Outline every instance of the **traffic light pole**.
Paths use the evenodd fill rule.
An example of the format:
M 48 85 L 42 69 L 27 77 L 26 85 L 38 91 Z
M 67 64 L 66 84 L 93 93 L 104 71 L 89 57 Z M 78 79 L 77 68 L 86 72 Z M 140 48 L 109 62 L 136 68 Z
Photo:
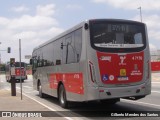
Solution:
M 16 96 L 16 81 L 14 76 L 12 76 L 11 79 L 11 94 L 12 96 Z
M 11 81 L 10 79 L 11 83 L 11 94 L 12 96 L 16 96 L 16 86 L 15 73 L 15 58 L 10 58 L 10 65 L 11 73 L 10 71 L 11 77 Z

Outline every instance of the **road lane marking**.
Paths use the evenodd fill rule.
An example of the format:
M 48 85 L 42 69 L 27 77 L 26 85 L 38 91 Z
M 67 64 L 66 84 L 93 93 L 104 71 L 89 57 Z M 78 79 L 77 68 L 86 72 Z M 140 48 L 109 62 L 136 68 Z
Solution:
M 46 105 L 31 97 L 24 93 L 22 94 L 29 98 L 40 104 L 45 107 L 52 111 L 56 111 L 56 110 L 50 107 L 49 107 Z
M 47 108 L 50 110 L 55 112 L 59 115 L 63 117 L 68 120 L 74 120 L 72 118 L 68 117 L 66 117 L 62 114 L 58 112 L 56 112 L 56 110 L 50 107 L 35 99 L 31 97 L 24 93 L 21 93 L 24 95 L 34 101 Z M 17 87 L 15 88 L 19 89 L 21 88 Z M 6 88 L 6 90 L 9 90 L 9 88 Z M 19 93 L 20 93 L 20 91 L 16 91 Z M 24 91 L 23 90 L 23 92 L 24 92 Z
M 46 105 L 35 99 L 31 97 L 24 93 L 22 94 L 29 98 L 43 106 L 49 109 L 50 110 L 55 112 L 59 115 L 63 117 L 68 120 L 74 120 L 72 118 L 68 117 L 66 117 L 62 114 L 58 112 L 56 112 L 56 110 Z
M 29 86 L 24 86 L 22 87 L 29 88 L 34 88 Z
M 160 84 L 160 82 L 153 82 L 151 83 Z
M 154 86 L 152 83 L 152 87 L 160 87 L 160 85 L 155 84 Z
M 150 92 L 160 93 L 160 91 L 152 91 Z
M 140 104 L 148 105 L 158 107 L 160 107 L 160 105 L 153 104 L 149 103 L 141 102 L 128 100 L 126 99 L 121 99 L 124 101 L 135 104 L 137 103 Z

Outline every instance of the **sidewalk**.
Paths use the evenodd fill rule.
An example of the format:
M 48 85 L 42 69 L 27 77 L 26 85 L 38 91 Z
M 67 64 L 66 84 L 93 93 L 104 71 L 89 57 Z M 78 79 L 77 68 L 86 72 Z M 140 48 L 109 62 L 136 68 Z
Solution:
M 49 109 L 41 105 L 33 100 L 29 98 L 24 95 L 22 101 L 21 98 L 20 93 L 16 93 L 18 94 L 15 96 L 11 96 L 11 91 L 3 89 L 0 89 L 0 120 L 2 119 L 3 120 L 36 120 L 65 120 L 65 118 L 64 118 L 60 115 L 55 112 L 51 113 L 48 113 Z M 12 117 L 9 117 L 8 114 L 9 113 Z M 55 117 L 48 117 L 50 116 L 54 116 L 55 114 Z M 44 112 L 45 111 L 47 112 Z
M 16 96 L 11 96 L 11 91 L 3 89 L 1 89 L 0 92 L 0 111 L 50 111 L 50 110 L 36 102 L 27 97 L 23 95 L 23 99 L 21 101 L 21 98 L 20 93 L 17 93 Z

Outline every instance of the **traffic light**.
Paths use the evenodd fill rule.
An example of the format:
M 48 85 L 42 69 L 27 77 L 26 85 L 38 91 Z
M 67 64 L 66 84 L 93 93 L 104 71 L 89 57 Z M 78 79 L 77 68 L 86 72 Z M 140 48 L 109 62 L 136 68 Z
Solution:
M 15 58 L 10 58 L 10 65 L 13 66 L 15 65 Z
M 63 45 L 64 46 L 62 42 L 61 44 L 61 49 L 63 49 Z
M 11 53 L 11 47 L 8 47 L 7 49 L 7 53 Z

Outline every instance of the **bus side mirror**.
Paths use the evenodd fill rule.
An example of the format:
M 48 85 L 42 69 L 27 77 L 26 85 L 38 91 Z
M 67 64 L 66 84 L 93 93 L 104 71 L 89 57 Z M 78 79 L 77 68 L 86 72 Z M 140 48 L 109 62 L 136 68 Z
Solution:
M 30 65 L 34 64 L 33 63 L 33 59 L 30 59 Z

